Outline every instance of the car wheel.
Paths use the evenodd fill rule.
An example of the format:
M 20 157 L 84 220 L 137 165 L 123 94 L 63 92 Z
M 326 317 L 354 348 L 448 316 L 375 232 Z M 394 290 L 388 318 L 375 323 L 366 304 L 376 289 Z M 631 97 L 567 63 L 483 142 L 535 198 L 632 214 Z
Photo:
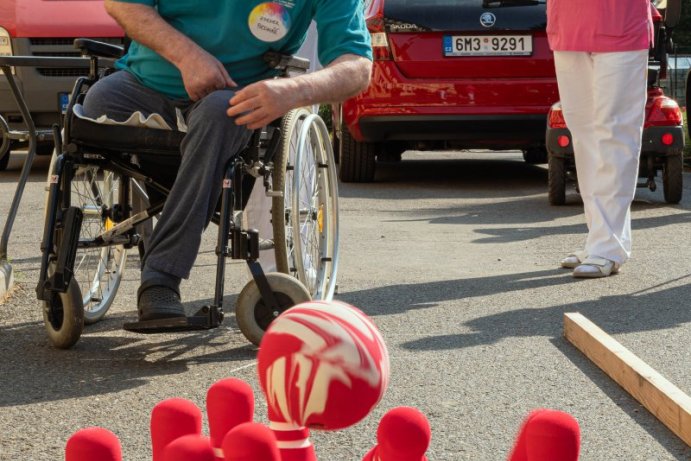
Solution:
M 663 184 L 663 191 L 665 202 L 672 204 L 676 204 L 680 202 L 682 197 L 683 183 L 683 157 L 681 152 L 665 157 L 662 174 Z
M 525 162 L 529 164 L 543 164 L 548 162 L 548 156 L 547 151 L 545 147 L 536 147 L 523 150 L 523 157 Z
M 560 206 L 565 204 L 566 192 L 566 163 L 564 158 L 560 158 L 550 155 L 548 161 L 548 197 L 550 205 Z
M 344 127 L 341 132 L 339 163 L 339 177 L 342 182 L 353 182 L 364 183 L 373 181 L 375 172 L 375 143 L 359 142 L 354 139 L 346 127 Z
M 10 155 L 10 151 L 8 150 L 4 153 L 0 153 L 0 171 L 3 171 L 7 169 L 9 162 Z

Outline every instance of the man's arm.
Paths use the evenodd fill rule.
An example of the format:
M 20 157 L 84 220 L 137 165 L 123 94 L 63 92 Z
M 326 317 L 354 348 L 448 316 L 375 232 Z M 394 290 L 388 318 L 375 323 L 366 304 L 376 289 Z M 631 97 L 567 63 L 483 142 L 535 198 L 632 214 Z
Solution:
M 150 6 L 142 4 L 121 2 L 116 0 L 105 0 L 105 7 L 107 11 L 123 28 L 128 36 L 159 54 L 180 70 L 185 88 L 191 99 L 196 100 L 217 89 L 237 86 L 230 77 L 225 68 L 218 60 L 195 43 L 170 25 Z
M 231 107 L 227 111 L 227 115 L 238 117 L 235 122 L 239 125 L 245 125 L 250 129 L 259 128 L 282 116 L 291 109 L 321 103 L 339 102 L 356 95 L 365 90 L 369 83 L 372 64 L 369 59 L 352 54 L 345 54 L 336 59 L 324 68 L 315 72 L 294 77 L 265 80 L 252 84 L 237 92 L 230 102 Z

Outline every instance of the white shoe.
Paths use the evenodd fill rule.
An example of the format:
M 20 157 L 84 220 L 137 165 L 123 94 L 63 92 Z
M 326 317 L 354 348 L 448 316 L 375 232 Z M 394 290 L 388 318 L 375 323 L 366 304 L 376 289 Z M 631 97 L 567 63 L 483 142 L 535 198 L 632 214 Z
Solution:
M 578 278 L 600 278 L 609 276 L 609 275 L 618 273 L 620 268 L 620 264 L 604 258 L 592 257 L 586 257 L 580 265 L 576 266 L 573 272 L 573 277 Z
M 567 268 L 572 269 L 576 267 L 582 263 L 582 261 L 586 259 L 587 255 L 584 251 L 577 251 L 567 256 L 560 261 L 561 268 Z

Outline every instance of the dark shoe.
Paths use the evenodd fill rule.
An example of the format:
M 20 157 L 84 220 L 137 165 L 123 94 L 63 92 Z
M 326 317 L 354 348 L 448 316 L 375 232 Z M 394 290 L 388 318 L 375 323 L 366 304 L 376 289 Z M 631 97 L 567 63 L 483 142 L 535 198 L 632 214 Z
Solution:
M 186 317 L 184 306 L 181 304 L 179 292 L 171 287 L 145 282 L 140 287 L 138 291 L 138 311 L 139 321 L 144 321 L 171 318 Z

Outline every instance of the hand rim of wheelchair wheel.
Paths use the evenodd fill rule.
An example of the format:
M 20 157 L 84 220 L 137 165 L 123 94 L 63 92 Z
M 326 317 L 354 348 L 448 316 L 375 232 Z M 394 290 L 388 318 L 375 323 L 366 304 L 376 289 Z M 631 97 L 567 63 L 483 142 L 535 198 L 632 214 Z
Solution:
M 292 306 L 312 299 L 306 287 L 294 277 L 283 273 L 267 273 L 266 276 L 269 286 L 276 297 L 281 309 L 279 312 L 271 312 L 263 303 L 256 281 L 252 279 L 242 290 L 238 296 L 235 309 L 237 324 L 242 333 L 249 341 L 258 346 L 266 329 L 273 319 Z
M 331 299 L 335 290 L 335 282 L 338 259 L 338 204 L 337 175 L 328 133 L 320 117 L 303 107 L 289 112 L 284 118 L 282 123 L 283 141 L 275 162 L 276 166 L 273 173 L 273 185 L 275 190 L 283 191 L 283 196 L 273 198 L 272 210 L 276 261 L 278 272 L 290 274 L 304 283 L 314 299 Z M 304 182 L 299 180 L 305 173 L 306 168 L 314 168 L 315 174 Z M 304 239 L 308 245 L 300 245 L 299 239 Z M 311 220 L 304 217 L 315 215 Z M 318 232 L 316 240 L 314 233 Z
M 51 342 L 56 348 L 63 349 L 70 349 L 79 339 L 84 327 L 84 311 L 81 291 L 76 280 L 72 279 L 65 293 L 53 292 L 51 296 L 51 301 L 43 301 L 43 313 L 44 325 L 48 336 Z M 59 319 L 52 317 L 51 313 L 55 312 L 58 310 Z M 60 306 L 53 306 L 52 302 L 59 302 Z
M 303 226 L 310 227 L 307 221 L 303 222 L 298 215 L 293 217 L 292 222 L 293 234 L 301 237 L 294 242 L 295 254 L 301 254 L 302 258 L 296 258 L 297 271 L 301 281 L 311 287 L 312 281 L 308 276 L 310 270 L 315 272 L 314 280 L 315 286 L 314 294 L 320 299 L 332 300 L 335 289 L 339 250 L 338 192 L 334 159 L 328 132 L 322 119 L 316 114 L 310 114 L 305 119 L 298 138 L 298 148 L 295 158 L 295 170 L 301 171 L 302 155 L 309 144 L 317 157 L 316 162 L 317 168 L 327 168 L 316 175 L 317 188 L 319 203 L 319 212 L 322 216 L 314 222 L 312 226 L 320 229 L 318 239 L 318 254 L 308 253 L 318 259 L 316 268 L 312 260 L 308 268 L 304 267 L 307 260 L 303 242 L 305 235 L 302 231 Z M 293 175 L 293 190 L 302 190 L 302 175 Z M 292 199 L 292 208 L 299 207 L 298 198 L 294 193 Z M 309 246 L 312 242 L 305 240 L 305 246 Z

